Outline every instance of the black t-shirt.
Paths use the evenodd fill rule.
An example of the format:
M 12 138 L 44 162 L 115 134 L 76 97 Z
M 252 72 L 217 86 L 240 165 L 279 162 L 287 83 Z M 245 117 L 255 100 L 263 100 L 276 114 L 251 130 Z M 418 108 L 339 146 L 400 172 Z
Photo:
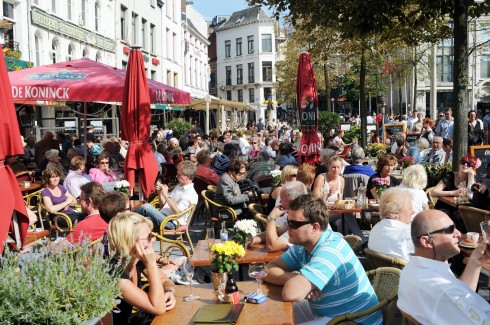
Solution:
M 378 173 L 376 173 L 370 177 L 367 184 L 367 195 L 368 199 L 374 199 L 374 197 L 371 192 L 371 190 L 374 186 L 373 183 L 373 179 L 376 178 L 382 178 L 382 176 Z M 390 175 L 390 183 L 387 187 L 389 188 L 399 186 L 400 184 L 400 182 L 394 176 Z
M 455 173 L 453 172 L 448 172 L 442 176 L 441 180 L 444 184 L 444 186 L 443 191 L 453 191 L 458 189 L 455 184 Z M 438 200 L 435 206 L 435 208 L 439 210 L 443 209 L 449 211 L 455 210 L 455 208 L 446 203 L 441 201 L 442 200 Z

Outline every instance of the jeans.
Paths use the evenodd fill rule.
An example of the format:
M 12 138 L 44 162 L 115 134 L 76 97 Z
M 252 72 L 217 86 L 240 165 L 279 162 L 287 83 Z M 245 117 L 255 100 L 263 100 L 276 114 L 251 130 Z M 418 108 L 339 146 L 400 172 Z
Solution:
M 134 210 L 133 212 L 141 215 L 145 217 L 150 219 L 153 223 L 154 230 L 159 230 L 161 222 L 167 217 L 167 216 L 162 213 L 157 209 L 150 204 L 146 203 Z M 172 222 L 168 222 L 165 226 L 165 229 L 172 229 L 172 230 L 177 228 L 176 224 Z

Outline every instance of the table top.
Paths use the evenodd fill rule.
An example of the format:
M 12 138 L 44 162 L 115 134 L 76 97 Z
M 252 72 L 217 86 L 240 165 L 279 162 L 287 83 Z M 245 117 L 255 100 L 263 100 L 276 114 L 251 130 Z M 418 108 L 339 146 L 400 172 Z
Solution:
M 42 184 L 40 181 L 30 182 L 29 187 L 25 187 L 25 182 L 23 181 L 18 181 L 18 183 L 19 187 L 22 192 L 29 192 L 37 190 L 41 188 Z
M 437 197 L 437 199 L 455 208 L 456 208 L 461 204 L 467 205 L 472 203 L 470 202 L 464 202 L 462 203 L 458 202 L 457 197 L 448 196 L 444 196 L 442 197 Z
M 23 245 L 25 247 L 49 235 L 50 231 L 48 230 L 38 230 L 34 231 L 27 231 L 25 239 Z M 16 250 L 18 249 L 16 244 L 15 242 L 11 244 L 11 248 L 12 250 Z
M 247 264 L 255 262 L 269 262 L 275 259 L 284 253 L 281 251 L 272 253 L 268 253 L 265 244 L 255 244 L 246 249 L 246 253 L 244 257 L 236 261 L 239 264 Z M 191 263 L 195 266 L 210 266 L 211 260 L 212 255 L 208 247 L 208 240 L 200 240 L 196 246 L 195 246 L 193 255 L 191 258 Z
M 282 287 L 265 283 L 262 286 L 263 293 L 267 294 L 267 300 L 261 304 L 255 304 L 245 303 L 242 311 L 237 322 L 238 325 L 247 325 L 252 324 L 256 325 L 267 324 L 294 324 L 293 311 L 293 306 L 292 302 L 282 302 Z M 200 301 L 188 302 L 183 302 L 183 297 L 189 295 L 190 291 L 189 287 L 181 285 L 176 286 L 176 307 L 164 314 L 156 317 L 152 323 L 153 325 L 164 324 L 192 324 L 192 319 L 200 308 L 205 305 L 218 303 L 216 300 L 216 292 L 213 287 L 212 283 L 193 286 L 193 294 L 200 297 Z M 245 295 L 255 291 L 257 286 L 255 281 L 237 282 L 240 293 L 240 301 L 242 302 Z

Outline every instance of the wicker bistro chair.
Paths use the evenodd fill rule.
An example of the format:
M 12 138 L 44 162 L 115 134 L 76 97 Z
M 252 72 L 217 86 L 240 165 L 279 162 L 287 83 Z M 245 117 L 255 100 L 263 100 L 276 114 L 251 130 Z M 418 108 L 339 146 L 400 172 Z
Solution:
M 425 191 L 429 201 L 429 207 L 433 209 L 435 206 L 437 202 L 437 197 L 433 197 L 431 194 L 431 193 L 434 188 L 435 187 L 429 187 L 431 188 L 427 188 L 426 191 Z
M 370 279 L 379 301 L 378 304 L 364 311 L 348 314 L 341 315 L 334 318 L 327 323 L 328 325 L 341 324 L 359 324 L 354 320 L 356 319 L 367 316 L 381 309 L 383 316 L 383 324 L 387 325 L 392 323 L 395 314 L 398 309 L 396 305 L 400 275 L 401 271 L 397 268 L 385 267 L 381 267 L 366 273 Z
M 95 249 L 97 245 L 98 246 L 102 247 L 102 243 L 103 237 L 101 237 L 96 240 L 89 242 L 91 243 L 85 244 L 85 245 L 90 248 Z M 66 252 L 68 254 L 75 254 L 81 250 L 81 247 L 78 245 L 77 247 L 73 249 Z
M 355 253 L 357 253 L 361 246 L 362 240 L 359 236 L 351 234 L 343 237 L 345 241 L 346 241 Z
M 474 232 L 481 233 L 480 223 L 486 221 L 490 221 L 490 211 L 480 209 L 468 206 L 460 205 L 459 204 L 458 209 L 468 232 Z
M 183 237 L 185 234 L 192 252 L 194 249 L 193 244 L 189 232 L 189 227 L 191 222 L 194 215 L 194 211 L 196 207 L 194 204 L 177 214 L 170 215 L 164 218 L 162 222 L 160 223 L 159 234 L 162 239 L 159 239 L 160 243 L 160 248 L 163 252 L 164 242 L 171 243 L 183 243 L 184 241 Z M 165 225 L 169 222 L 177 222 L 177 229 L 165 229 Z M 187 225 L 181 225 L 177 218 L 185 215 L 188 215 L 187 221 Z M 175 236 L 177 239 L 168 238 L 168 236 Z
M 400 311 L 400 312 L 402 316 L 401 324 L 404 325 L 423 325 L 417 321 L 410 315 L 406 313 L 401 310 Z
M 42 220 L 43 215 L 42 211 L 41 200 L 42 200 L 41 195 L 42 189 L 24 196 L 23 197 L 26 207 L 33 211 L 37 216 L 38 217 L 38 221 L 43 229 L 44 229 L 43 218 Z M 35 224 L 31 227 L 35 228 Z
M 217 186 L 213 185 L 208 185 L 207 188 L 207 190 L 209 190 L 213 192 L 216 192 Z
M 176 241 L 169 242 L 167 238 L 159 234 L 160 233 L 153 232 L 153 234 L 160 243 L 160 255 L 165 258 L 168 258 L 176 256 L 180 256 L 191 257 L 191 254 L 187 248 L 182 242 Z
M 76 224 L 77 223 L 73 224 L 69 216 L 64 213 L 60 212 L 57 212 L 49 213 L 46 209 L 42 201 L 40 203 L 42 211 L 47 217 L 47 218 L 50 222 L 50 232 L 49 239 L 53 238 L 52 237 L 53 231 L 55 234 L 55 238 L 57 238 L 59 234 L 59 232 L 66 233 L 70 233 L 74 230 L 73 229 Z M 59 220 L 63 220 L 67 223 L 67 227 L 61 227 L 59 224 Z
M 210 190 L 205 190 L 200 193 L 204 199 L 204 201 L 208 217 L 205 224 L 206 229 L 209 221 L 209 227 L 213 227 L 216 231 L 219 227 L 221 222 L 225 221 L 230 224 L 232 223 L 234 224 L 237 219 L 236 213 L 233 208 L 223 205 L 219 204 L 214 201 L 214 196 L 215 192 Z
M 194 189 L 198 195 L 198 203 L 196 209 L 196 216 L 197 217 L 192 220 L 198 219 L 200 216 L 205 214 L 206 210 L 204 199 L 201 194 L 210 184 L 204 179 L 198 176 L 195 176 L 193 180 Z
M 364 252 L 373 269 L 384 267 L 391 267 L 401 269 L 405 266 L 407 262 L 399 258 L 394 257 L 384 254 L 373 251 L 366 247 L 364 250 Z

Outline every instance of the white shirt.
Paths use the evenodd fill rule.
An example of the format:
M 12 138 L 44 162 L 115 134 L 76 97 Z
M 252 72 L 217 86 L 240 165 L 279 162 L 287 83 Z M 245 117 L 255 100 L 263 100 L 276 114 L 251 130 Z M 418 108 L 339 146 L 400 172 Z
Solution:
M 367 123 L 370 124 L 376 123 L 374 118 L 370 115 L 368 115 L 366 119 L 367 119 Z
M 411 228 L 410 224 L 406 224 L 398 220 L 388 219 L 383 219 L 374 225 L 369 235 L 368 248 L 376 252 L 399 258 L 408 261 L 409 258 L 409 254 L 414 252 L 414 248 L 411 236 Z
M 427 195 L 423 190 L 419 189 L 415 189 L 409 188 L 402 184 L 398 187 L 406 190 L 410 193 L 412 200 L 412 207 L 414 211 L 414 213 L 412 216 L 412 221 L 415 216 L 419 212 L 423 211 L 424 207 L 428 205 L 428 199 Z
M 78 198 L 80 196 L 81 192 L 81 186 L 94 180 L 88 175 L 81 172 L 77 171 L 70 170 L 63 183 L 63 185 L 74 198 Z
M 417 256 L 410 256 L 409 261 L 402 271 L 400 279 L 397 304 L 400 309 L 422 324 L 489 324 L 490 314 L 490 304 L 464 283 L 456 278 L 450 270 L 448 263 L 425 258 Z
M 177 205 L 180 211 L 187 209 L 190 205 L 194 204 L 197 205 L 198 199 L 198 195 L 195 190 L 193 183 L 184 186 L 178 185 L 172 190 L 168 197 L 173 200 Z M 159 211 L 166 216 L 170 215 L 175 214 L 168 204 L 169 203 L 165 203 L 164 207 Z M 183 226 L 187 225 L 188 213 L 178 218 L 179 223 Z

